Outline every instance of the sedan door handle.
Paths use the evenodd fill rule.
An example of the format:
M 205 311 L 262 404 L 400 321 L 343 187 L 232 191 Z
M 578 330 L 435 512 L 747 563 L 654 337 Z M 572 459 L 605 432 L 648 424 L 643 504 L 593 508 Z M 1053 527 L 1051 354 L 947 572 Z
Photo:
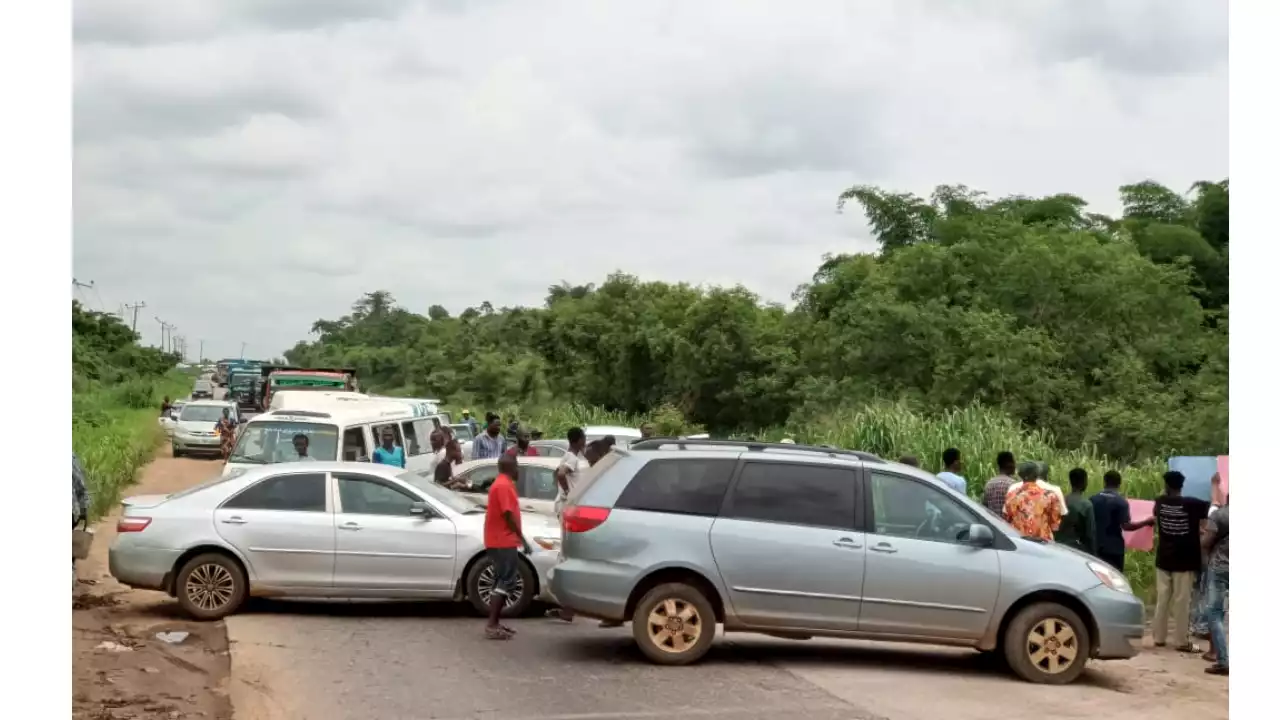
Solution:
M 896 548 L 895 548 L 888 543 L 879 543 L 870 548 L 872 551 L 891 554 L 897 552 Z
M 246 520 L 238 516 L 232 516 L 220 520 L 225 524 L 245 524 L 248 522 Z
M 833 541 L 833 546 L 851 549 L 860 549 L 863 545 L 858 544 L 850 538 L 842 538 L 836 541 Z
M 347 522 L 339 525 L 339 529 L 345 530 L 356 531 L 360 530 L 361 526 L 357 523 L 353 522 Z

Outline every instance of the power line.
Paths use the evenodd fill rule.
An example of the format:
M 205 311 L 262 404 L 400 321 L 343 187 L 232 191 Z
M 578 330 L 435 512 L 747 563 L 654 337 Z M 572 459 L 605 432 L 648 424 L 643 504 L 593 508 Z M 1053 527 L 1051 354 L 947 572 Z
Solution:
M 132 321 L 131 328 L 136 334 L 137 328 L 138 314 L 139 310 L 147 307 L 145 302 L 139 301 L 132 304 L 125 304 L 122 306 L 125 311 L 132 311 Z

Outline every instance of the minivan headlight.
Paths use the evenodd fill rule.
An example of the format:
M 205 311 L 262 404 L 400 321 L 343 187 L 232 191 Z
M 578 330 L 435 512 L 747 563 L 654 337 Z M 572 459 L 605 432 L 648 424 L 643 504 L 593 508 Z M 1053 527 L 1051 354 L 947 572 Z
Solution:
M 1128 594 L 1132 594 L 1132 589 L 1125 576 L 1120 572 L 1106 563 L 1095 561 L 1089 561 L 1087 564 L 1096 577 L 1106 586 L 1116 591 Z

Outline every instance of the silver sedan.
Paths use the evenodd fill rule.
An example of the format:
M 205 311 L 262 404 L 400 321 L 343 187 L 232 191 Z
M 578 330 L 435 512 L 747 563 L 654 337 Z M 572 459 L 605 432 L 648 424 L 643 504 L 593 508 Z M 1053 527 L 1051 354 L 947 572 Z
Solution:
M 200 620 L 215 620 L 235 612 L 248 597 L 408 599 L 468 601 L 480 612 L 485 611 L 492 591 L 493 570 L 483 544 L 484 509 L 469 499 L 438 486 L 410 483 L 411 476 L 395 468 L 380 465 L 314 461 L 268 465 L 214 480 L 179 493 L 126 498 L 109 555 L 110 574 L 129 587 L 164 591 L 176 598 L 186 613 Z M 526 613 L 534 599 L 550 601 L 548 572 L 557 562 L 561 531 L 553 519 L 526 513 L 521 523 L 533 552 L 521 557 L 518 590 L 509 597 L 504 614 L 514 616 Z

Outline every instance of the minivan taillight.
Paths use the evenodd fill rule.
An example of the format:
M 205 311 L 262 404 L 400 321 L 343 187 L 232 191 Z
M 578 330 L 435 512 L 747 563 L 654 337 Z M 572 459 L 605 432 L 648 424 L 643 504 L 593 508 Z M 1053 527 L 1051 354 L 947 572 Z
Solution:
M 140 532 L 146 529 L 151 522 L 151 518 L 147 517 L 139 517 L 134 516 L 130 517 L 119 517 L 116 529 L 118 533 L 135 532 Z
M 569 506 L 563 510 L 562 517 L 563 533 L 583 533 L 591 530 L 601 525 L 609 516 L 610 512 L 609 508 L 574 506 Z

